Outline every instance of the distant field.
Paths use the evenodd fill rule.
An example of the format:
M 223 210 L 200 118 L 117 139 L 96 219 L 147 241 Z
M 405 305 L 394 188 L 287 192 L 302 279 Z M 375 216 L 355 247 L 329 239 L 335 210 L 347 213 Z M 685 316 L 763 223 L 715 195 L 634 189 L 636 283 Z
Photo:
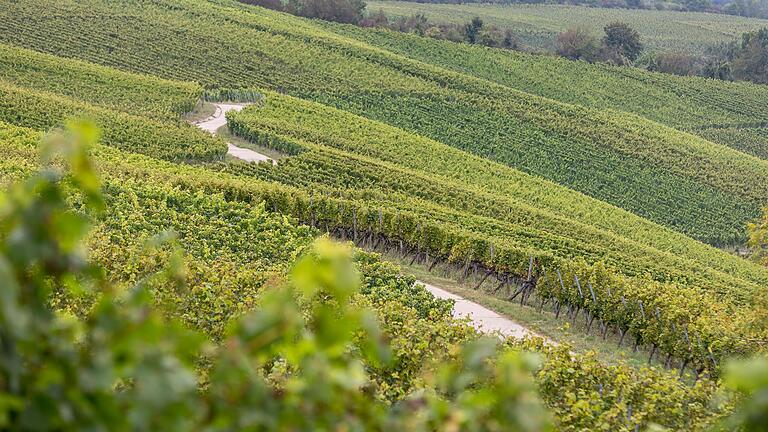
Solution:
M 615 21 L 626 22 L 639 31 L 643 40 L 649 48 L 656 50 L 694 52 L 703 52 L 707 47 L 731 41 L 742 33 L 763 27 L 768 27 L 768 20 L 704 13 L 645 10 L 610 9 L 560 5 L 511 5 L 465 4 L 461 5 L 445 4 L 428 4 L 393 1 L 368 1 L 367 9 L 372 12 L 382 9 L 388 16 L 407 16 L 419 13 L 426 15 L 433 22 L 465 22 L 478 15 L 487 23 L 511 29 L 516 32 L 525 45 L 539 49 L 551 48 L 557 34 L 570 27 L 582 26 L 592 29 L 597 35 L 606 24 Z

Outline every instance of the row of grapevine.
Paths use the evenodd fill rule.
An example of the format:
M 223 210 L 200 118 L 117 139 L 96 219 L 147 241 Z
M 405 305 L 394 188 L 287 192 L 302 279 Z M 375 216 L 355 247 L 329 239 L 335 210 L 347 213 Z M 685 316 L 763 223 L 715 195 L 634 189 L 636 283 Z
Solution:
M 705 128 L 694 132 L 699 135 L 710 140 L 739 150 L 755 156 L 764 160 L 768 160 L 768 124 L 761 127 L 725 127 Z
M 210 102 L 225 102 L 248 103 L 262 103 L 264 100 L 264 95 L 260 91 L 252 89 L 234 89 L 218 88 L 216 89 L 205 90 L 203 93 L 203 100 Z
M 197 84 L 165 80 L 156 77 L 125 72 L 81 61 L 62 58 L 0 43 L 0 79 L 20 87 L 49 92 L 81 100 L 91 104 L 111 109 L 154 118 L 161 120 L 176 120 L 181 114 L 191 111 L 202 92 L 202 88 Z
M 102 128 L 103 142 L 122 149 L 172 161 L 203 161 L 222 160 L 228 148 L 223 141 L 187 124 L 154 120 L 90 105 L 86 103 L 54 94 L 22 88 L 0 81 L 0 121 L 40 130 L 47 130 L 61 125 L 73 116 L 92 118 Z
M 535 279 L 540 281 L 535 292 L 543 299 L 556 300 L 556 305 L 587 310 L 606 325 L 614 326 L 624 333 L 631 333 L 637 341 L 674 357 L 697 369 L 709 369 L 717 372 L 723 358 L 762 351 L 768 336 L 764 327 L 764 317 L 758 309 L 744 305 L 738 306 L 697 288 L 671 282 L 663 283 L 641 278 L 627 278 L 607 269 L 599 262 L 591 265 L 579 260 L 563 260 L 544 254 L 528 256 L 532 251 L 510 243 L 494 242 L 447 224 L 431 224 L 404 212 L 393 213 L 388 209 L 373 209 L 360 202 L 337 201 L 315 196 L 306 201 L 298 201 L 293 197 L 264 197 L 275 211 L 293 215 L 301 221 L 343 238 L 365 241 L 374 246 L 384 241 L 409 253 L 423 255 L 431 260 L 452 262 L 466 271 L 472 266 L 477 266 L 502 281 L 525 279 L 528 263 L 536 262 Z M 588 286 L 595 297 L 587 295 Z
M 313 191 L 318 194 L 331 193 L 350 199 L 365 201 L 370 205 L 405 211 L 425 220 L 460 227 L 465 231 L 491 239 L 516 242 L 533 250 L 545 252 L 566 259 L 580 257 L 591 262 L 600 261 L 627 274 L 636 275 L 651 274 L 657 280 L 684 280 L 689 284 L 728 296 L 735 303 L 749 303 L 761 285 L 734 276 L 716 268 L 705 268 L 689 258 L 673 255 L 584 225 L 485 195 L 472 193 L 452 183 L 392 167 L 383 166 L 346 155 L 330 155 L 317 152 L 307 152 L 298 157 L 285 160 L 276 168 L 266 165 L 229 164 L 224 170 L 243 176 L 281 183 Z M 456 208 L 455 202 L 462 202 L 462 209 Z
M 643 368 L 637 369 L 623 365 L 607 366 L 594 354 L 574 355 L 564 347 L 548 347 L 539 345 L 535 342 L 522 342 L 514 345 L 537 350 L 544 353 L 544 365 L 537 378 L 542 397 L 559 419 L 567 418 L 570 430 L 598 430 L 602 428 L 613 430 L 647 430 L 649 424 L 663 425 L 676 430 L 707 430 L 713 420 L 729 410 L 728 406 L 714 404 L 711 399 L 712 383 L 703 379 L 692 385 L 680 382 L 673 373 Z
M 719 148 L 701 139 L 652 124 L 629 126 L 632 131 L 617 127 L 613 122 L 587 115 L 570 115 L 564 118 L 554 112 L 535 107 L 522 108 L 531 113 L 541 112 L 539 119 L 518 119 L 509 114 L 512 108 L 497 99 L 472 97 L 462 98 L 452 95 L 395 95 L 376 93 L 313 97 L 320 102 L 406 130 L 556 182 L 711 244 L 732 244 L 744 240 L 743 225 L 757 215 L 767 192 L 751 179 L 765 177 L 765 163 L 728 149 Z M 599 126 L 610 123 L 613 132 Z M 537 123 L 546 127 L 532 126 Z

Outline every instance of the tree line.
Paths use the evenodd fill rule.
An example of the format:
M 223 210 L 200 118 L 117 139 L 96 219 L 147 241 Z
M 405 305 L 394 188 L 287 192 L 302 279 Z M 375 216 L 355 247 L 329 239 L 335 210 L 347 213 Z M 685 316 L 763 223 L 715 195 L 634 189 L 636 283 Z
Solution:
M 477 3 L 502 4 L 508 5 L 513 4 L 547 4 L 578 5 L 590 7 L 678 11 L 685 12 L 704 12 L 761 18 L 768 18 L 768 0 L 410 0 L 419 3 L 450 4 Z
M 651 52 L 646 50 L 639 33 L 626 23 L 616 21 L 607 25 L 602 36 L 595 35 L 588 28 L 576 27 L 568 29 L 557 36 L 553 52 L 543 54 L 554 54 L 572 60 L 580 60 L 592 63 L 599 62 L 622 66 L 634 66 L 653 71 L 685 76 L 698 76 L 731 81 L 748 81 L 768 85 L 768 28 L 743 34 L 740 39 L 708 49 L 704 55 L 676 52 Z M 357 20 L 359 26 L 382 28 L 439 39 L 523 51 L 527 51 L 520 39 L 512 30 L 485 24 L 481 18 L 475 17 L 463 24 L 430 22 L 424 14 L 417 14 L 407 17 L 390 18 L 380 10 Z
M 476 17 L 465 23 L 432 23 L 424 14 L 416 14 L 408 17 L 390 18 L 381 10 L 377 12 L 369 15 L 359 21 L 359 25 L 365 27 L 385 28 L 396 31 L 407 33 L 413 33 L 421 36 L 450 41 L 482 45 L 492 47 L 512 49 L 523 49 L 520 40 L 514 32 L 508 29 L 502 29 L 496 26 L 488 25 L 480 18 Z
M 768 28 L 743 34 L 740 39 L 707 50 L 704 56 L 679 52 L 644 52 L 639 33 L 626 24 L 617 22 L 604 27 L 605 34 L 601 41 L 588 30 L 583 28 L 571 28 L 560 34 L 555 41 L 555 51 L 558 55 L 574 60 L 583 60 L 589 62 L 600 61 L 618 65 L 630 65 L 654 71 L 685 76 L 699 76 L 723 80 L 749 81 L 761 84 L 768 84 Z

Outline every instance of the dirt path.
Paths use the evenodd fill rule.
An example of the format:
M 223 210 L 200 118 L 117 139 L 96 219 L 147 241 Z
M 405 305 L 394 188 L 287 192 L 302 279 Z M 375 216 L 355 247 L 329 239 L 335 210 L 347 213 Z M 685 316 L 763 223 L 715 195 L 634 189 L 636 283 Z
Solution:
M 430 292 L 437 297 L 443 299 L 453 299 L 455 303 L 453 314 L 455 318 L 460 318 L 469 317 L 475 328 L 483 332 L 492 332 L 497 331 L 503 335 L 521 338 L 528 336 L 543 337 L 513 321 L 512 321 L 485 307 L 435 286 L 419 281 Z M 551 345 L 556 343 L 544 338 Z
M 218 129 L 226 124 L 226 120 L 225 113 L 231 110 L 235 110 L 239 111 L 246 106 L 242 104 L 227 104 L 221 103 L 216 105 L 216 110 L 213 116 L 200 122 L 196 122 L 195 125 L 211 134 L 215 134 Z M 274 160 L 264 155 L 249 149 L 238 147 L 228 142 L 228 154 L 232 156 L 248 162 L 252 162 L 269 161 L 275 164 Z

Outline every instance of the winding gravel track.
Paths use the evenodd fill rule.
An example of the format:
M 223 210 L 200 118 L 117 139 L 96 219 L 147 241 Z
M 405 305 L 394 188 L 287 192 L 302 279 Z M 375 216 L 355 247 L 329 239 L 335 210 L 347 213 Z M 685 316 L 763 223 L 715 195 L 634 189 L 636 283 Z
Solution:
M 202 121 L 194 123 L 196 126 L 213 134 L 221 127 L 227 123 L 225 115 L 227 111 L 234 110 L 239 111 L 246 106 L 242 104 L 222 104 L 215 104 L 216 108 L 214 115 Z M 269 161 L 275 164 L 274 160 L 264 155 L 249 149 L 238 147 L 228 142 L 228 154 L 235 157 L 248 162 L 256 162 Z
M 504 336 L 511 336 L 516 338 L 535 337 L 542 337 L 521 325 L 510 320 L 489 309 L 435 286 L 419 281 L 430 292 L 437 297 L 443 299 L 453 299 L 455 302 L 453 314 L 455 318 L 462 318 L 469 317 L 473 325 L 477 330 L 488 333 L 497 332 Z M 552 344 L 551 340 L 546 342 Z
M 497 332 L 501 335 L 522 338 L 529 336 L 541 337 L 539 335 L 489 309 L 435 286 L 420 281 L 430 293 L 441 299 L 453 299 L 455 303 L 453 314 L 455 318 L 462 318 L 469 317 L 474 327 L 481 332 L 492 333 Z M 226 112 L 233 110 L 241 110 L 246 105 L 240 104 L 221 104 L 215 104 L 216 108 L 214 115 L 202 121 L 194 123 L 196 126 L 213 134 L 222 126 L 226 124 Z M 273 159 L 249 149 L 241 148 L 228 143 L 228 154 L 248 162 L 270 161 L 274 163 Z

